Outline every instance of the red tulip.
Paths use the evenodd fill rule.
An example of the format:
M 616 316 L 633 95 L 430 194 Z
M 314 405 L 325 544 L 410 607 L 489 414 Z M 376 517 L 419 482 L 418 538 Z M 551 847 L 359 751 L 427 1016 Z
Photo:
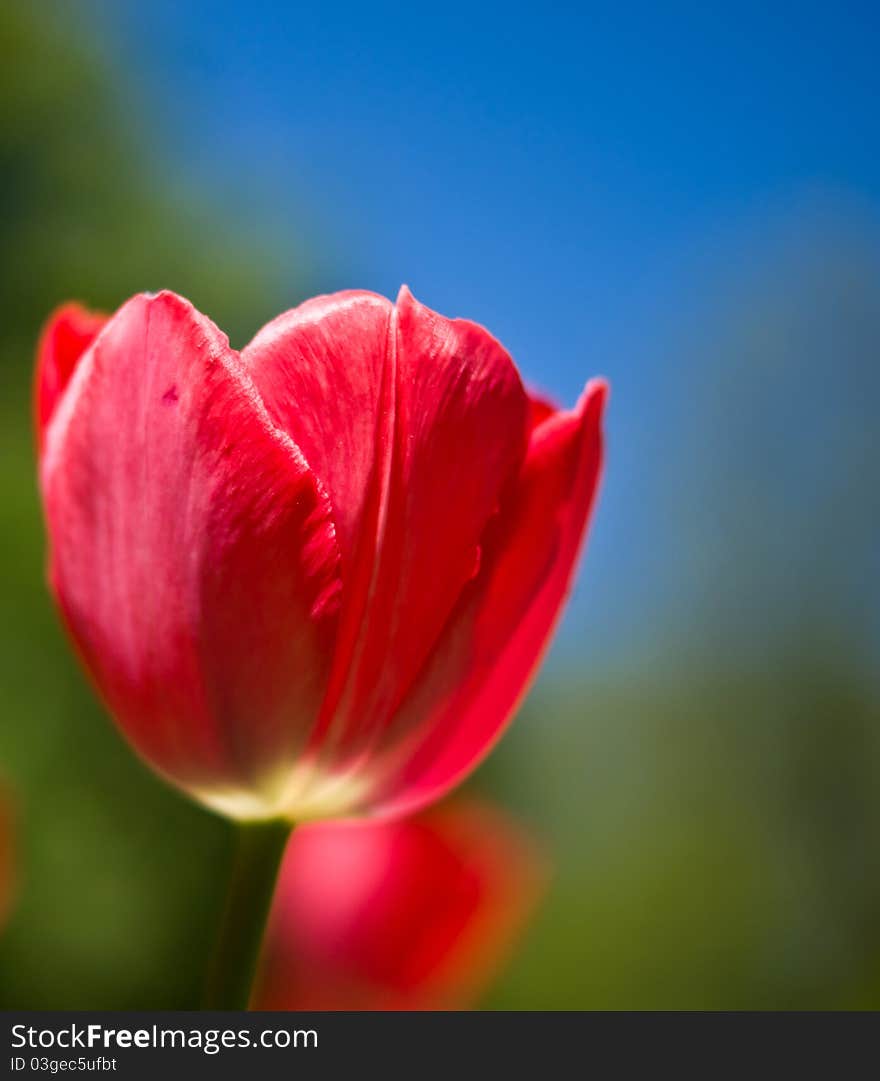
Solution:
M 17 863 L 15 856 L 14 834 L 15 830 L 13 803 L 7 792 L 0 786 L 0 932 L 4 927 L 12 909 L 16 891 Z
M 524 834 L 497 811 L 468 802 L 432 809 L 415 818 L 376 823 L 332 823 L 307 826 L 294 833 L 286 852 L 269 921 L 260 972 L 251 1002 L 255 1008 L 294 1010 L 461 1009 L 472 1005 L 510 952 L 537 899 L 544 876 L 536 848 Z
M 67 627 L 98 690 L 126 736 L 155 769 L 208 805 L 239 819 L 399 812 L 426 804 L 448 790 L 486 754 L 524 693 L 564 602 L 601 471 L 602 382 L 590 383 L 575 410 L 560 411 L 528 397 L 508 353 L 483 329 L 468 321 L 446 319 L 422 306 L 403 288 L 396 304 L 366 292 L 347 292 L 314 299 L 272 321 L 239 354 L 211 321 L 174 293 L 135 296 L 104 323 L 71 306 L 58 312 L 43 335 L 37 378 L 41 484 L 50 543 L 49 578 Z

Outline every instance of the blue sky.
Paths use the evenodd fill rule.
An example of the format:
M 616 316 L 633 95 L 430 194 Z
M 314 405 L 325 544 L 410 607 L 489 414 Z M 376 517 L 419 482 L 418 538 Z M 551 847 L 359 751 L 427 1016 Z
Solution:
M 611 653 L 627 648 L 648 593 L 658 585 L 663 543 L 647 551 L 646 534 L 664 535 L 655 500 L 645 498 L 682 384 L 674 356 L 676 334 L 711 296 L 711 280 L 728 258 L 748 259 L 748 245 L 822 192 L 870 217 L 880 215 L 880 16 L 869 4 L 733 5 L 427 5 L 170 2 L 108 4 L 102 6 L 110 34 L 171 162 L 192 183 L 207 185 L 236 218 L 290 246 L 292 266 L 304 247 L 317 289 L 363 286 L 393 296 L 403 280 L 432 308 L 481 320 L 509 347 L 528 379 L 570 403 L 588 376 L 601 372 L 612 379 L 609 473 L 590 555 L 565 632 L 567 645 Z

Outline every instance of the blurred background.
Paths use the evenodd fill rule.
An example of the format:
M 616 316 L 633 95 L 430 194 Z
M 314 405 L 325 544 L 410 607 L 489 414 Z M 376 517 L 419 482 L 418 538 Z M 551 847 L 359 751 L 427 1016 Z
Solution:
M 87 688 L 46 596 L 30 422 L 30 385 L 35 338 L 50 308 L 70 297 L 110 311 L 133 292 L 167 286 L 187 296 L 242 346 L 265 320 L 313 293 L 357 286 L 394 296 L 402 280 L 433 309 L 482 321 L 508 346 L 529 381 L 569 404 L 594 373 L 612 381 L 606 481 L 577 590 L 549 660 L 517 723 L 468 787 L 499 802 L 541 838 L 556 871 L 524 940 L 483 1004 L 489 1008 L 880 1008 L 880 449 L 876 418 L 880 376 L 880 16 L 870 3 L 779 5 L 514 5 L 304 5 L 267 2 L 11 2 L 0 5 L 0 361 L 3 373 L 0 473 L 0 773 L 14 803 L 17 897 L 0 944 L 0 1004 L 9 1007 L 193 1007 L 229 859 L 227 826 L 163 787 L 130 754 Z

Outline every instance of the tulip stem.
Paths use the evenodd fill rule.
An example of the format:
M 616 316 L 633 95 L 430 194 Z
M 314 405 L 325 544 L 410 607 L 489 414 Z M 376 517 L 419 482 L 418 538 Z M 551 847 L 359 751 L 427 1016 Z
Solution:
M 230 883 L 216 947 L 209 966 L 203 999 L 203 1009 L 247 1010 L 256 971 L 265 927 L 282 858 L 292 827 L 286 821 L 238 824 Z

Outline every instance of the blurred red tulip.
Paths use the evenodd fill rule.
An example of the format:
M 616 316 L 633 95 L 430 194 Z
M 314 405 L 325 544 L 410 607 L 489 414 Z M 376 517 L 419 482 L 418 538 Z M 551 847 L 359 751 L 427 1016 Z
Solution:
M 594 381 L 571 412 L 529 399 L 509 355 L 482 327 L 431 312 L 403 289 L 396 304 L 362 291 L 317 298 L 275 319 L 239 354 L 211 321 L 174 293 L 135 296 L 105 323 L 70 305 L 56 314 L 43 335 L 37 377 L 41 485 L 49 534 L 51 587 L 87 669 L 123 731 L 147 761 L 169 779 L 218 811 L 243 819 L 399 812 L 424 805 L 447 791 L 487 753 L 525 691 L 565 600 L 597 486 L 605 385 Z
M 12 802 L 5 790 L 0 786 L 0 932 L 4 928 L 11 910 L 16 890 L 16 868 L 14 834 L 14 812 Z
M 503 815 L 487 806 L 465 802 L 428 811 L 415 818 L 377 823 L 336 823 L 307 826 L 294 833 L 287 849 L 267 931 L 263 960 L 252 1001 L 254 1008 L 307 1010 L 464 1009 L 484 990 L 512 948 L 536 902 L 544 879 L 543 866 L 533 843 Z

